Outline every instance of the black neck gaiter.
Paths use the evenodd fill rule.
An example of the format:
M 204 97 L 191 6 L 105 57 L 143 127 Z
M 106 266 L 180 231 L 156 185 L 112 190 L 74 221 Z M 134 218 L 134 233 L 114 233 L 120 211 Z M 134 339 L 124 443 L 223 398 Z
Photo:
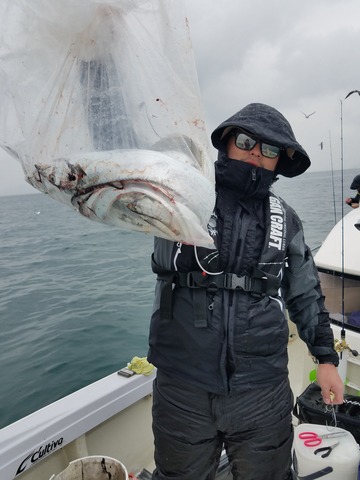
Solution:
M 260 200 L 266 197 L 272 184 L 275 180 L 276 174 L 272 171 L 259 167 L 254 167 L 253 165 L 237 160 L 230 159 L 223 153 L 219 153 L 218 159 L 215 165 L 216 185 L 222 189 L 227 188 L 238 193 L 239 198 L 250 198 Z

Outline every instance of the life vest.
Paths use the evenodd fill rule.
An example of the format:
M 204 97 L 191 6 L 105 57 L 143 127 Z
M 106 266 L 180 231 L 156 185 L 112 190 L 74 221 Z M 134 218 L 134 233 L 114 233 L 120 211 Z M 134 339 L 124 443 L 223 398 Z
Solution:
M 164 268 L 157 264 L 153 253 L 151 263 L 152 269 L 159 280 L 163 280 L 164 284 L 161 291 L 160 306 L 160 314 L 163 319 L 171 320 L 172 314 L 172 296 L 174 287 L 189 288 L 194 290 L 193 300 L 194 298 L 195 323 L 197 327 L 207 327 L 205 319 L 207 306 L 206 299 L 207 294 L 215 294 L 218 289 L 239 290 L 249 293 L 252 297 L 277 296 L 281 285 L 282 270 L 284 265 L 287 240 L 287 222 L 286 211 L 283 201 L 272 192 L 269 192 L 267 207 L 266 224 L 266 236 L 261 257 L 256 267 L 247 275 L 239 275 L 229 272 L 224 272 L 216 274 L 208 274 L 204 268 L 187 272 L 181 272 Z

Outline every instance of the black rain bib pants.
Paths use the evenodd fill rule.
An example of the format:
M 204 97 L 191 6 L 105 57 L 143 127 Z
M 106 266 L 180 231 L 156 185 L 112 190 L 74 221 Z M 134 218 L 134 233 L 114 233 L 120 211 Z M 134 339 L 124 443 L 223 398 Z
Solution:
M 155 460 L 158 467 L 153 474 L 153 480 L 214 480 L 222 449 L 225 448 L 230 462 L 233 480 L 287 480 L 292 478 L 290 473 L 291 461 L 291 448 L 293 439 L 291 414 L 293 403 L 292 393 L 287 378 L 274 386 L 245 392 L 234 392 L 223 395 L 209 393 L 197 387 L 184 382 L 160 370 L 154 383 L 153 426 L 155 437 Z

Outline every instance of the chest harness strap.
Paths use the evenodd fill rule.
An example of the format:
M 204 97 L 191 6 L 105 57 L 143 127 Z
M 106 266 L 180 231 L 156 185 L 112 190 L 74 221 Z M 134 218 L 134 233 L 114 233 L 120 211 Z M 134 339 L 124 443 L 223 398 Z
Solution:
M 203 328 L 207 326 L 207 294 L 214 295 L 219 289 L 232 290 L 238 290 L 249 293 L 256 298 L 260 298 L 266 295 L 271 296 L 277 296 L 281 281 L 277 276 L 262 271 L 255 267 L 251 276 L 240 276 L 233 273 L 225 273 L 217 275 L 208 275 L 201 271 L 181 272 L 165 270 L 159 267 L 152 258 L 152 271 L 158 275 L 158 279 L 165 281 L 161 294 L 160 303 L 160 312 L 161 318 L 171 320 L 172 316 L 172 291 L 175 286 L 189 288 L 194 290 L 193 295 L 194 306 L 195 326 L 199 328 Z

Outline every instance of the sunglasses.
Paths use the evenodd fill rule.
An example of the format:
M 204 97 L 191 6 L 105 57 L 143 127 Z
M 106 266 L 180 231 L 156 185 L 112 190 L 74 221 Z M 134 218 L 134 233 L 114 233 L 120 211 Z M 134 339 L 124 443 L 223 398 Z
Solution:
M 247 151 L 252 150 L 258 143 L 260 146 L 262 156 L 272 159 L 274 159 L 279 155 L 282 148 L 277 146 L 271 145 L 263 142 L 258 139 L 254 138 L 243 132 L 238 130 L 234 130 L 233 134 L 235 137 L 235 144 L 239 149 Z

